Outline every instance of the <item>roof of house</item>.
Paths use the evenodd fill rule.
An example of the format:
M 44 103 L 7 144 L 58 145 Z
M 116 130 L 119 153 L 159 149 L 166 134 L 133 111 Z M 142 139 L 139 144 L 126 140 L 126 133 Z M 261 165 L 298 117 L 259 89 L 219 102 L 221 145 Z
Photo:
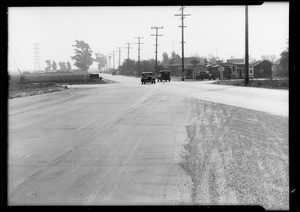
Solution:
M 197 62 L 197 58 L 193 57 L 187 57 L 185 58 L 184 59 L 184 64 L 187 65 L 192 65 L 192 64 L 191 62 L 196 60 Z M 181 58 L 180 60 L 175 60 L 174 58 L 173 62 L 174 63 L 170 65 L 172 66 L 174 66 L 172 65 L 177 66 L 182 64 Z M 196 64 L 199 65 L 201 64 Z
M 220 65 L 225 66 L 234 66 L 235 64 L 228 62 L 223 62 L 225 63 L 221 63 Z
M 273 64 L 274 65 L 279 65 L 281 62 L 281 58 L 277 59 Z
M 254 66 L 258 65 L 263 62 L 266 61 L 272 64 L 272 62 L 268 60 L 261 60 L 251 63 L 252 66 Z

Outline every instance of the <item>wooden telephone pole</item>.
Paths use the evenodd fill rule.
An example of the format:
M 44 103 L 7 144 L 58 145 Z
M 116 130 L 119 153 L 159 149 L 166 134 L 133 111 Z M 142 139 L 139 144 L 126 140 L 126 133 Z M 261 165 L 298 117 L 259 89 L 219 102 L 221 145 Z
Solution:
M 248 41 L 248 7 L 246 4 L 245 9 L 245 85 L 248 85 L 249 83 L 249 58 Z
M 163 29 L 163 27 L 158 27 L 154 26 L 156 27 L 151 27 L 151 29 L 155 29 L 156 30 L 156 34 L 151 34 L 151 36 L 156 36 L 156 42 L 155 47 L 156 45 L 155 52 L 155 69 L 156 73 L 158 70 L 157 66 L 158 68 L 157 61 L 157 56 L 158 50 L 157 52 L 158 40 L 158 36 L 162 36 L 164 35 L 159 35 L 158 32 L 159 29 Z
M 142 43 L 140 43 L 140 39 L 144 37 L 134 37 L 138 39 L 138 43 L 135 44 L 138 44 L 138 75 L 140 72 L 140 52 L 141 48 L 140 50 L 140 44 L 144 44 Z
M 182 48 L 182 81 L 184 81 L 184 42 L 185 44 L 184 39 L 184 27 L 187 27 L 185 26 L 184 25 L 184 20 L 185 16 L 189 16 L 192 14 L 184 14 L 184 8 L 186 7 L 182 6 L 179 10 L 181 10 L 181 14 L 175 14 L 175 16 L 181 16 L 181 26 L 178 26 L 182 28 L 182 42 L 181 40 Z

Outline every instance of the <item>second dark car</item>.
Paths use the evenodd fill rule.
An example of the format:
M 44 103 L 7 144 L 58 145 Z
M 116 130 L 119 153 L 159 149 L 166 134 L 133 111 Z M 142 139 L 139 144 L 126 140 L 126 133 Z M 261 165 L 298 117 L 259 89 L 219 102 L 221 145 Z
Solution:
M 211 79 L 215 80 L 215 74 L 208 72 L 200 72 L 200 74 L 196 76 L 196 80 L 200 80 L 207 79 L 211 80 Z
M 169 70 L 161 70 L 158 75 L 157 78 L 158 83 L 160 81 L 161 83 L 164 79 L 164 81 L 169 81 L 169 82 L 171 81 L 170 72 Z

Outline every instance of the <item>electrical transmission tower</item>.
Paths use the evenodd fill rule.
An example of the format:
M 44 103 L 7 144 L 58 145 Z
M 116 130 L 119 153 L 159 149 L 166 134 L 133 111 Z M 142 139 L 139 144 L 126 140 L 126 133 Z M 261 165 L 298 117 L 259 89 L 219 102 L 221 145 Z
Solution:
M 182 42 L 181 40 L 182 48 L 182 80 L 184 80 L 184 42 L 185 44 L 184 39 L 184 27 L 187 27 L 185 26 L 184 25 L 184 20 L 185 16 L 189 16 L 192 14 L 184 14 L 184 8 L 186 7 L 182 6 L 179 10 L 181 10 L 181 14 L 175 14 L 175 16 L 181 16 L 181 26 L 178 26 L 182 28 Z
M 134 44 L 138 44 L 138 73 L 140 73 L 140 52 L 141 48 L 140 50 L 140 45 L 144 43 L 140 43 L 140 39 L 144 37 L 134 37 L 138 39 L 138 43 L 136 43 Z
M 40 52 L 39 43 L 34 43 L 34 71 L 41 71 L 40 60 Z
M 121 48 L 123 47 L 117 47 L 119 50 L 119 69 L 121 65 L 121 51 L 122 53 Z
M 151 29 L 155 29 L 156 30 L 156 34 L 151 34 L 151 36 L 156 36 L 156 42 L 155 47 L 156 45 L 155 52 L 155 68 L 156 72 L 158 71 L 157 64 L 157 56 L 158 50 L 157 52 L 158 42 L 158 36 L 162 36 L 164 35 L 159 35 L 158 32 L 159 29 L 163 29 L 163 27 L 158 27 L 154 26 L 156 27 L 151 27 Z

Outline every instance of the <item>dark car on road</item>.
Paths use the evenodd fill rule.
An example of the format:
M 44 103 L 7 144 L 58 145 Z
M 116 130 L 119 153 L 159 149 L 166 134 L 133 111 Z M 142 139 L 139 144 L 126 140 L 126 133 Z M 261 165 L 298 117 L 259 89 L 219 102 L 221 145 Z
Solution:
M 155 77 L 154 77 L 152 72 L 142 72 L 142 74 L 141 83 L 144 84 L 148 83 L 148 82 L 152 84 L 155 84 L 155 79 L 156 81 Z
M 169 83 L 171 79 L 170 75 L 170 71 L 168 70 L 161 70 L 158 75 L 157 77 L 157 81 L 160 82 L 162 82 L 163 80 L 165 81 L 169 81 Z
M 207 79 L 211 80 L 211 79 L 215 80 L 215 74 L 211 73 L 207 71 L 208 72 L 201 72 L 199 73 L 201 74 L 197 75 L 196 80 L 200 80 Z
M 112 71 L 111 69 L 112 75 L 117 75 L 117 70 L 116 69 L 112 69 Z

